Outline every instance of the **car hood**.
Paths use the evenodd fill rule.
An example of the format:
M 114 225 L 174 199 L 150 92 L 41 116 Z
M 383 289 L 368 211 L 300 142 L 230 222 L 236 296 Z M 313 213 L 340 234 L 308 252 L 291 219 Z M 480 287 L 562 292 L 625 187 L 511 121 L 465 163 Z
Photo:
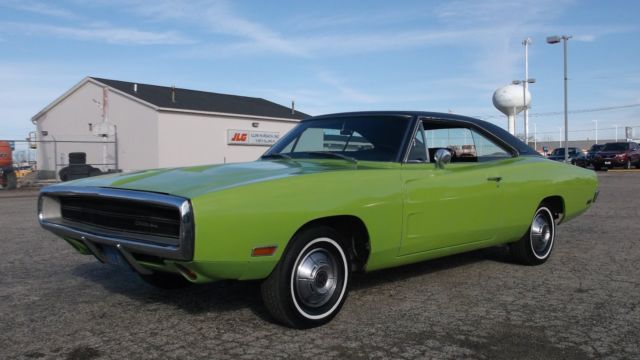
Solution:
M 337 161 L 316 162 L 310 161 L 257 161 L 253 162 L 225 164 L 149 170 L 106 175 L 88 178 L 62 183 L 61 186 L 81 186 L 104 187 L 147 191 L 165 193 L 190 198 L 210 192 L 257 182 L 272 180 L 287 177 L 313 173 L 354 169 L 356 165 Z

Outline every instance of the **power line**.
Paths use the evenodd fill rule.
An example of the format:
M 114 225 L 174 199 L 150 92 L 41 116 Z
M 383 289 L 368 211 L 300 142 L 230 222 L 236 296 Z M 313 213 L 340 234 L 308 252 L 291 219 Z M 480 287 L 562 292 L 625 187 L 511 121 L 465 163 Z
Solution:
M 633 104 L 622 105 L 614 106 L 601 107 L 595 108 L 591 108 L 572 110 L 569 111 L 570 114 L 587 113 L 608 111 L 640 107 L 640 103 L 635 103 Z M 564 111 L 552 111 L 554 112 L 531 113 L 528 115 L 531 117 L 536 117 L 557 116 L 562 115 Z M 482 119 L 498 118 L 502 118 L 501 116 L 493 115 L 483 115 L 479 116 L 474 116 Z

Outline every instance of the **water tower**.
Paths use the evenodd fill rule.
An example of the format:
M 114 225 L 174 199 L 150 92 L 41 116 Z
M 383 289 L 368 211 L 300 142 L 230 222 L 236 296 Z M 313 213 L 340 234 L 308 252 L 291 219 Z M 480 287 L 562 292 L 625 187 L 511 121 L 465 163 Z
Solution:
M 507 85 L 496 90 L 493 95 L 493 103 L 496 108 L 507 116 L 508 120 L 508 131 L 513 135 L 515 135 L 515 115 L 528 107 L 531 101 L 531 95 L 528 90 L 524 90 L 523 86 L 515 85 Z

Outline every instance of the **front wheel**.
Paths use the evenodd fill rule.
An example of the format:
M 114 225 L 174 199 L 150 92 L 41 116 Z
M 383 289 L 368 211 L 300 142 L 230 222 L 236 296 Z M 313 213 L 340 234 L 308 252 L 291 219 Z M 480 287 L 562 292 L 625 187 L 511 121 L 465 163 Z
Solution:
M 345 250 L 343 237 L 332 228 L 324 226 L 319 226 L 302 231 L 294 237 L 279 263 L 269 277 L 263 281 L 261 288 L 263 300 L 267 308 L 273 317 L 284 324 L 294 328 L 308 328 L 318 326 L 329 322 L 339 311 L 347 296 L 350 273 L 350 267 L 347 254 Z
M 553 247 L 555 235 L 555 224 L 552 212 L 548 208 L 543 205 L 538 208 L 533 218 L 528 232 L 517 242 L 510 244 L 509 248 L 513 258 L 518 262 L 527 265 L 540 265 L 547 261 L 551 253 Z

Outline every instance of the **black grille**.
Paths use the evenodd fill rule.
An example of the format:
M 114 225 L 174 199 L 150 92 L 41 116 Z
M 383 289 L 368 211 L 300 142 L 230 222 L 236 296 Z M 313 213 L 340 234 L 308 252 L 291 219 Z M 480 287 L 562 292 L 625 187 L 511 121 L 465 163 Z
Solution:
M 64 196 L 59 198 L 61 206 L 62 219 L 66 220 L 115 231 L 172 238 L 180 238 L 180 212 L 177 208 L 139 201 L 89 196 Z

